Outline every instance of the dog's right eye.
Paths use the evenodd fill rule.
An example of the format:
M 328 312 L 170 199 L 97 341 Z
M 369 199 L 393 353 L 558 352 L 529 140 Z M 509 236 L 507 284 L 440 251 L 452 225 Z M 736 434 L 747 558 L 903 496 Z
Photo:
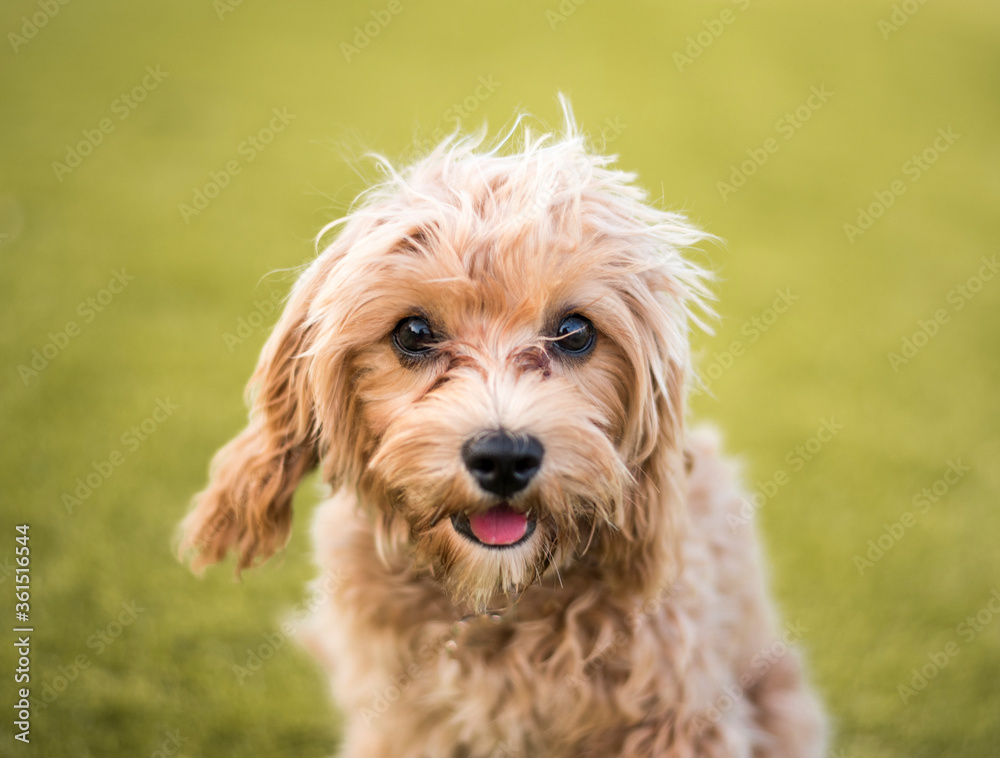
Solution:
M 596 333 L 592 322 L 579 314 L 571 314 L 563 319 L 557 329 L 553 343 L 561 352 L 574 356 L 582 356 L 590 352 L 595 343 Z
M 410 357 L 424 355 L 433 349 L 436 343 L 436 338 L 430 326 L 426 320 L 417 316 L 411 316 L 400 321 L 394 329 L 392 337 L 395 347 L 403 354 Z

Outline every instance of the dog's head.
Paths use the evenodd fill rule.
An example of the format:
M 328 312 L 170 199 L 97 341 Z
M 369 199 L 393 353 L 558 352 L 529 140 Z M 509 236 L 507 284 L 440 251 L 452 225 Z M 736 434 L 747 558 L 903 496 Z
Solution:
M 481 607 L 526 587 L 548 570 L 559 571 L 581 562 L 624 589 L 649 594 L 670 576 L 682 528 L 684 392 L 689 359 L 687 335 L 693 307 L 704 307 L 703 271 L 681 257 L 680 250 L 706 238 L 679 216 L 650 207 L 630 175 L 611 168 L 611 159 L 591 153 L 568 115 L 566 134 L 558 139 L 525 135 L 517 148 L 480 149 L 477 139 L 452 139 L 409 169 L 369 191 L 360 206 L 342 221 L 339 235 L 300 278 L 254 373 L 251 422 L 246 430 L 216 455 L 211 481 L 184 524 L 185 545 L 197 551 L 196 563 L 211 563 L 234 548 L 242 568 L 282 547 L 289 533 L 292 495 L 302 476 L 319 463 L 330 484 L 355 488 L 376 524 L 380 548 L 433 573 L 456 597 Z

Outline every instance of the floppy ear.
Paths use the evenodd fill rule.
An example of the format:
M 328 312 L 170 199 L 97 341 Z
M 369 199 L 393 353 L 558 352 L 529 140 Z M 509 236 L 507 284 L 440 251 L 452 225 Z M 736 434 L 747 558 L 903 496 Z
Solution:
M 669 272 L 652 270 L 640 277 L 624 295 L 629 311 L 636 317 L 622 346 L 629 369 L 627 380 L 627 416 L 629 420 L 622 446 L 634 479 L 616 529 L 605 532 L 604 559 L 612 578 L 624 588 L 650 599 L 671 585 L 680 570 L 680 550 L 686 527 L 685 393 L 689 359 L 687 314 Z
M 627 566 L 633 585 L 642 588 L 643 596 L 652 597 L 671 585 L 679 572 L 680 549 L 686 526 L 686 461 L 684 449 L 684 369 L 671 359 L 665 359 L 661 377 L 651 377 L 652 388 L 644 402 L 654 405 L 655 412 L 645 414 L 651 427 L 643 431 L 651 441 L 650 454 L 640 463 L 634 503 L 626 510 L 624 531 L 629 538 L 634 552 Z
M 618 529 L 609 533 L 605 548 L 605 559 L 621 586 L 646 598 L 653 598 L 671 584 L 679 570 L 679 552 L 685 528 L 686 479 L 684 445 L 684 369 L 673 360 L 650 355 L 645 366 L 636 366 L 637 370 L 649 372 L 644 381 L 639 380 L 635 402 L 640 420 L 638 432 L 640 442 L 632 468 L 634 480 Z
M 252 407 L 248 427 L 219 451 L 211 462 L 209 487 L 194 497 L 194 507 L 182 523 L 181 555 L 193 553 L 192 565 L 196 570 L 222 559 L 231 548 L 238 556 L 238 571 L 252 565 L 257 558 L 264 560 L 287 543 L 292 519 L 291 505 L 293 494 L 301 480 L 318 462 L 316 417 L 307 384 L 313 327 L 307 323 L 309 304 L 314 294 L 318 265 L 313 266 L 296 286 L 280 320 L 265 345 L 247 391 Z

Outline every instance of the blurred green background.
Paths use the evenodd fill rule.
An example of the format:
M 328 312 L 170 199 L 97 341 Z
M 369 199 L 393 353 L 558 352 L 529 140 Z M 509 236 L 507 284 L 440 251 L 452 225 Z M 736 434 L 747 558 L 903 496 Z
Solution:
M 371 172 L 344 157 L 370 148 L 395 157 L 457 125 L 502 127 L 519 108 L 557 124 L 556 92 L 568 93 L 582 125 L 667 206 L 683 210 L 727 243 L 704 251 L 719 276 L 717 335 L 695 337 L 707 392 L 693 398 L 694 416 L 718 424 L 746 467 L 783 614 L 808 628 L 801 645 L 832 716 L 835 757 L 993 756 L 1000 751 L 1000 619 L 987 606 L 999 586 L 1000 279 L 988 265 L 1000 251 L 1000 6 L 993 2 L 681 3 L 248 2 L 110 3 L 7 0 L 0 11 L 0 352 L 3 367 L 0 562 L 0 628 L 12 629 L 15 524 L 30 523 L 33 717 L 29 747 L 13 741 L 13 631 L 0 631 L 0 754 L 35 756 L 325 756 L 336 750 L 337 727 L 319 671 L 290 641 L 248 678 L 235 673 L 302 603 L 311 569 L 307 528 L 315 488 L 300 491 L 295 531 L 285 554 L 236 583 L 229 564 L 196 579 L 173 558 L 170 538 L 191 494 L 203 485 L 210 455 L 245 422 L 241 391 L 276 313 L 265 301 L 284 296 L 320 225 L 344 212 Z

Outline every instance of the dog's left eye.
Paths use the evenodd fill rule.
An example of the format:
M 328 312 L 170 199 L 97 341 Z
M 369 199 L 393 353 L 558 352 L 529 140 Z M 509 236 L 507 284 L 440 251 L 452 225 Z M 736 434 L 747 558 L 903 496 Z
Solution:
M 421 317 L 411 316 L 400 321 L 396 326 L 393 332 L 393 342 L 397 349 L 409 356 L 423 355 L 432 350 L 436 342 L 436 338 L 428 322 Z
M 593 348 L 596 337 L 596 331 L 592 323 L 582 316 L 575 314 L 564 318 L 557 328 L 553 344 L 563 352 L 573 355 L 582 355 L 587 353 Z

